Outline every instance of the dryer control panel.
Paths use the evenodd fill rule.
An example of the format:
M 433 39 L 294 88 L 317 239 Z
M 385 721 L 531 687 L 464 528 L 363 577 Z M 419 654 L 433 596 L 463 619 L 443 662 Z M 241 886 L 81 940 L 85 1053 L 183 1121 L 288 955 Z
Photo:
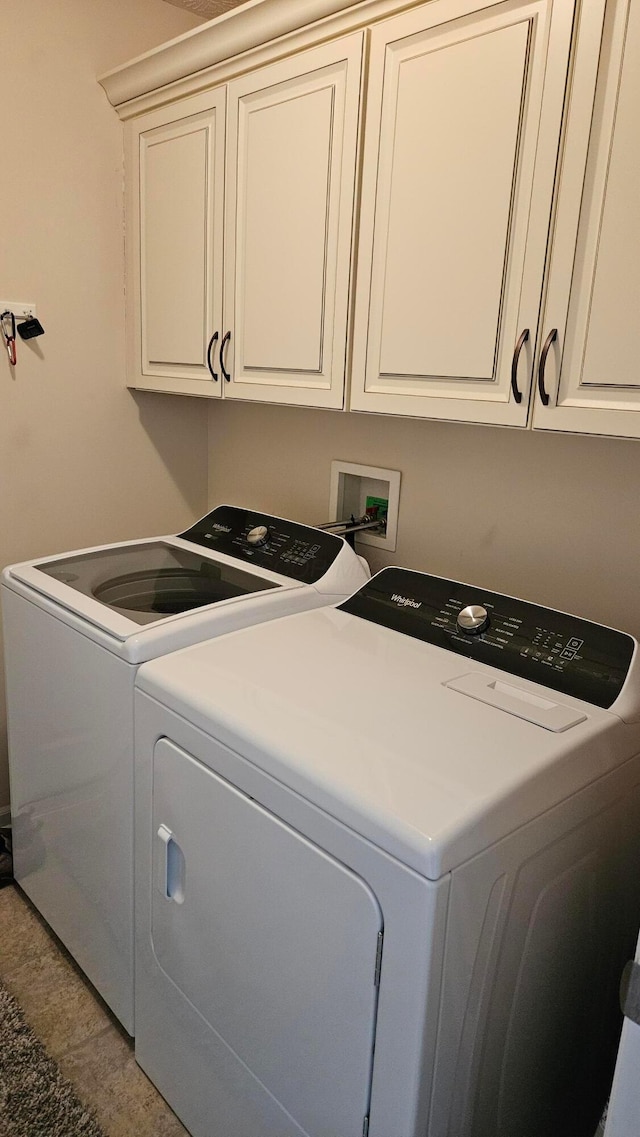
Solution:
M 621 692 L 634 654 L 635 640 L 629 635 L 580 618 L 477 587 L 406 569 L 390 568 L 383 570 L 339 607 L 344 611 L 599 706 L 608 709 Z
M 180 538 L 233 557 L 245 563 L 259 566 L 307 584 L 314 584 L 323 577 L 346 545 L 342 538 L 302 524 L 265 514 L 225 505 L 218 507 L 185 532 L 179 534 Z

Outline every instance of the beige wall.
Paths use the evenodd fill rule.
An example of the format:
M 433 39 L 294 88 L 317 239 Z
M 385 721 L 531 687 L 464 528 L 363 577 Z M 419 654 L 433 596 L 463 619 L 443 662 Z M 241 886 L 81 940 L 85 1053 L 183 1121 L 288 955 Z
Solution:
M 11 369 L 4 348 L 0 353 L 0 564 L 81 546 L 178 529 L 202 511 L 206 503 L 206 411 L 195 401 L 159 396 L 134 397 L 124 387 L 122 127 L 95 75 L 200 23 L 197 18 L 156 0 L 5 0 L 1 12 L 0 104 L 3 110 L 0 173 L 0 299 L 35 301 L 46 335 L 29 346 L 18 340 L 18 364 Z M 0 808 L 8 801 L 4 709 L 0 702 Z
M 402 475 L 397 554 L 362 547 L 373 568 L 392 562 L 480 584 L 566 610 L 640 634 L 640 442 L 572 436 L 554 436 L 533 432 L 321 411 L 228 404 L 210 406 L 210 505 L 223 501 L 251 505 L 308 522 L 327 519 L 331 460 L 338 459 L 401 470 Z

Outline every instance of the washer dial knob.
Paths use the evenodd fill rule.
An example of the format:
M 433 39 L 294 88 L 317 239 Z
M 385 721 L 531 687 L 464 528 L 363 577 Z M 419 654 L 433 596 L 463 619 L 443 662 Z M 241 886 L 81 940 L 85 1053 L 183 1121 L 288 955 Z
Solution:
M 268 542 L 269 536 L 269 528 L 265 525 L 258 525 L 249 531 L 246 538 L 247 543 L 253 547 L 259 547 L 263 546 Z
M 467 634 L 472 635 L 480 634 L 489 626 L 489 616 L 487 610 L 481 605 L 473 604 L 465 607 L 458 613 L 457 622 L 458 628 Z

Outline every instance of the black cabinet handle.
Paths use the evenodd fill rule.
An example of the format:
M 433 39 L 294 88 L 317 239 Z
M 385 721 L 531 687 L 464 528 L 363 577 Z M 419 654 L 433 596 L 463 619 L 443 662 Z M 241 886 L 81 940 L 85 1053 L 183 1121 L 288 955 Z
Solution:
M 231 333 L 229 330 L 225 335 L 220 346 L 219 357 L 220 368 L 225 380 L 229 383 L 231 380 L 231 376 L 226 369 L 224 363 L 224 351 L 227 344 L 231 338 Z
M 544 381 L 546 362 L 549 351 L 553 343 L 557 339 L 558 331 L 555 327 L 548 335 L 541 352 L 538 371 L 538 388 L 541 401 L 544 406 L 548 406 L 550 400 L 545 388 Z
M 206 355 L 207 365 L 214 381 L 218 383 L 218 375 L 214 370 L 211 357 L 213 348 L 219 337 L 219 334 L 216 330 L 213 334 L 209 342 Z
M 514 399 L 517 404 L 522 403 L 522 392 L 519 390 L 517 382 L 517 372 L 520 354 L 525 343 L 529 337 L 529 329 L 525 328 L 522 332 L 517 341 L 514 351 L 511 370 L 511 387 Z

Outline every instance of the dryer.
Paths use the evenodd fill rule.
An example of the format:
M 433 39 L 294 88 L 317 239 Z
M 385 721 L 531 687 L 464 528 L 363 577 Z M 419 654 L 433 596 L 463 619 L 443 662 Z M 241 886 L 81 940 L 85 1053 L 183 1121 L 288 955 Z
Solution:
M 370 575 L 364 563 L 342 538 L 288 520 L 232 506 L 220 506 L 180 535 L 126 542 L 36 560 L 6 568 L 2 580 L 14 868 L 14 876 L 128 1031 L 133 1034 L 133 695 L 135 673 L 142 662 L 235 629 L 344 598 Z
M 640 877 L 640 674 L 636 641 L 621 632 L 478 587 L 401 569 L 385 569 L 340 606 L 296 615 L 148 663 L 136 675 L 136 1058 L 195 1137 L 592 1137 L 606 1096 L 620 1025 L 616 993 L 620 970 L 636 938 Z

